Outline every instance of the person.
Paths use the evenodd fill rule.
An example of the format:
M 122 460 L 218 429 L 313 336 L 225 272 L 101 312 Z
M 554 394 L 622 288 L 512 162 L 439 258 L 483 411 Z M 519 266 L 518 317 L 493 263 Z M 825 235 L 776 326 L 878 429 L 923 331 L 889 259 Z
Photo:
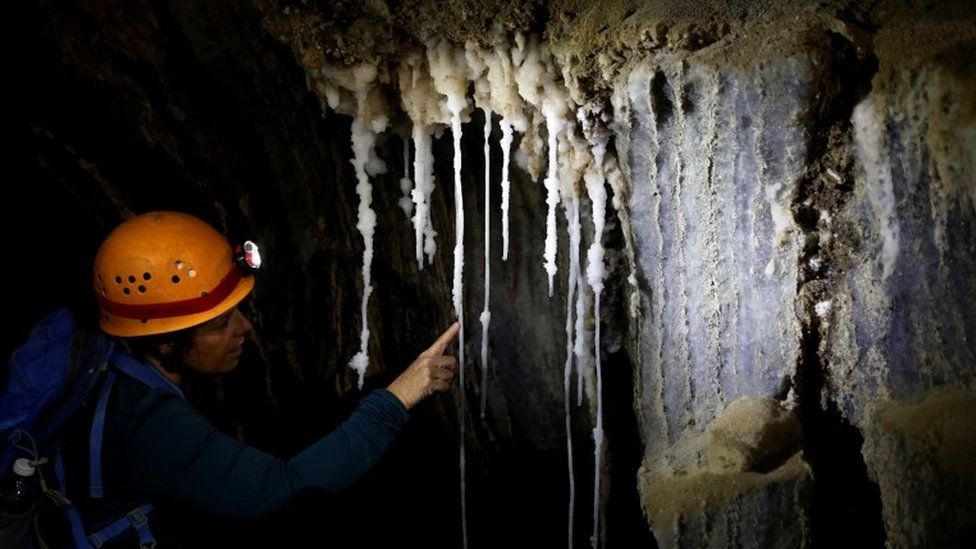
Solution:
M 113 354 L 113 374 L 103 412 L 96 406 L 61 437 L 68 479 L 100 478 L 97 494 L 85 481 L 69 480 L 68 495 L 78 510 L 91 545 L 166 544 L 167 509 L 187 507 L 216 515 L 244 518 L 257 517 L 282 509 L 301 494 L 316 490 L 332 492 L 342 491 L 374 465 L 409 419 L 409 411 L 426 397 L 451 389 L 457 365 L 455 358 L 444 353 L 459 330 L 456 322 L 385 388 L 375 390 L 363 398 L 348 419 L 331 432 L 289 459 L 273 456 L 216 430 L 183 396 L 181 386 L 187 373 L 220 374 L 235 370 L 253 325 L 238 307 L 254 288 L 254 270 L 260 266 L 259 250 L 252 242 L 233 249 L 224 236 L 200 219 L 180 212 L 153 212 L 129 218 L 107 236 L 95 257 L 93 281 L 99 308 L 101 331 L 114 338 L 121 351 Z M 91 421 L 99 412 L 104 414 L 100 465 L 90 458 Z M 112 540 L 98 533 L 136 509 L 144 510 Z

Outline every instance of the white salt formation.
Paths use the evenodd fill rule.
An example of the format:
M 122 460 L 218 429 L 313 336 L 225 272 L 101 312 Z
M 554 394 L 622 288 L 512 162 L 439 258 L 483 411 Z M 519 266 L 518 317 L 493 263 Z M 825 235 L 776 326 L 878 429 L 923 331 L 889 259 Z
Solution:
M 368 350 L 369 331 L 368 322 L 368 302 L 373 289 L 371 281 L 371 267 L 373 255 L 373 239 L 377 217 L 371 207 L 372 189 L 369 179 L 370 175 L 377 175 L 385 171 L 385 165 L 375 154 L 374 149 L 377 135 L 385 130 L 388 124 L 387 109 L 377 86 L 378 70 L 376 64 L 363 64 L 350 68 L 338 69 L 327 67 L 320 72 L 322 82 L 317 83 L 317 89 L 324 93 L 329 106 L 339 112 L 352 115 L 351 136 L 353 156 L 352 161 L 357 182 L 356 189 L 359 200 L 357 228 L 361 233 L 364 243 L 362 272 L 363 288 L 361 307 L 361 319 L 360 350 L 351 360 L 349 364 L 358 374 L 358 387 L 362 389 L 366 369 L 369 363 Z
M 395 75 L 402 110 L 410 120 L 410 140 L 403 145 L 404 164 L 410 164 L 410 141 L 414 147 L 412 182 L 406 169 L 401 182 L 400 206 L 413 222 L 416 260 L 420 269 L 435 259 L 437 234 L 431 220 L 431 198 L 434 188 L 433 137 L 450 128 L 453 146 L 455 233 L 452 302 L 460 327 L 458 339 L 459 384 L 464 389 L 466 376 L 463 275 L 464 269 L 464 220 L 461 147 L 462 125 L 470 116 L 469 89 L 473 90 L 473 104 L 484 112 L 484 269 L 484 302 L 481 314 L 481 418 L 486 414 L 489 363 L 491 255 L 490 146 L 493 113 L 500 117 L 502 258 L 507 261 L 509 246 L 510 165 L 516 132 L 522 135 L 515 159 L 536 181 L 546 165 L 544 184 L 547 208 L 543 264 L 548 280 L 548 296 L 552 295 L 557 266 L 556 208 L 561 202 L 567 219 L 569 250 L 565 328 L 564 396 L 569 486 L 567 541 L 572 548 L 575 492 L 570 413 L 572 370 L 577 369 L 578 401 L 581 405 L 584 387 L 596 393 L 594 532 L 599 532 L 600 478 L 603 439 L 598 309 L 603 275 L 603 253 L 599 241 L 603 231 L 607 193 L 604 188 L 605 138 L 598 146 L 581 137 L 573 112 L 578 106 L 572 101 L 553 55 L 534 37 L 514 36 L 515 47 L 502 38 L 490 50 L 471 44 L 462 49 L 445 40 L 430 42 L 423 53 L 411 53 L 397 60 L 398 64 L 389 74 Z M 388 83 L 387 73 L 379 73 L 375 66 L 366 65 L 349 69 L 326 69 L 317 74 L 315 88 L 335 111 L 353 116 L 353 152 L 361 206 L 359 227 L 365 241 L 362 351 L 350 363 L 360 374 L 360 386 L 367 361 L 366 305 L 372 289 L 369 276 L 375 215 L 369 207 L 371 196 L 368 174 L 385 169 L 373 151 L 377 133 L 386 127 L 387 117 L 375 83 Z M 589 247 L 585 279 L 580 254 L 582 242 L 581 203 L 577 187 L 583 181 L 592 204 L 595 241 Z M 459 407 L 460 444 L 459 459 L 463 546 L 467 546 L 465 439 L 466 393 L 461 389 Z M 595 329 L 592 348 L 597 368 L 592 368 L 589 349 L 587 284 L 593 289 Z
M 490 298 L 490 139 L 492 124 L 492 110 L 490 104 L 490 89 L 488 81 L 484 76 L 488 68 L 485 57 L 472 42 L 465 46 L 465 55 L 468 68 L 468 79 L 474 82 L 474 103 L 484 112 L 484 143 L 483 147 L 485 172 L 484 202 L 484 306 L 479 318 L 482 328 L 481 355 L 482 372 L 480 417 L 484 420 L 487 405 L 488 369 L 488 338 L 491 315 L 489 303 Z
M 503 261 L 507 261 L 509 248 L 509 216 L 510 192 L 509 166 L 515 130 L 525 132 L 528 120 L 524 112 L 524 105 L 518 91 L 510 49 L 503 39 L 497 47 L 491 50 L 481 50 L 477 53 L 482 57 L 487 70 L 485 74 L 489 91 L 490 109 L 499 113 L 501 117 L 500 126 L 502 133 L 500 144 L 502 151 L 501 186 L 502 194 L 501 199 L 503 248 L 502 255 Z
M 402 108 L 406 112 L 412 123 L 411 138 L 414 144 L 414 186 L 411 196 L 416 210 L 413 218 L 415 233 L 415 254 L 420 270 L 424 267 L 424 255 L 432 264 L 436 248 L 436 232 L 433 228 L 430 213 L 430 201 L 435 185 L 433 171 L 432 135 L 434 125 L 442 122 L 445 118 L 443 102 L 435 90 L 427 66 L 426 57 L 418 54 L 405 56 L 398 68 L 398 83 Z
M 398 202 L 399 205 L 404 212 L 408 219 L 412 218 L 414 205 L 411 198 L 412 186 L 412 181 L 409 174 L 410 158 L 410 141 L 405 138 L 403 145 L 404 169 L 404 174 L 400 181 L 402 196 Z
M 892 163 L 884 143 L 884 131 L 883 120 L 872 97 L 861 102 L 855 107 L 852 117 L 855 145 L 860 157 L 865 165 L 871 184 L 866 187 L 874 215 L 881 232 L 881 247 L 879 254 L 883 270 L 881 276 L 885 279 L 890 277 L 894 269 L 899 253 L 900 230 L 895 212 L 896 207 L 892 171 Z
M 605 150 L 601 144 L 594 148 L 594 163 L 592 168 L 585 173 L 584 177 L 588 195 L 592 203 L 592 217 L 594 228 L 594 237 L 587 254 L 588 261 L 586 273 L 587 281 L 594 293 L 594 351 L 597 386 L 597 420 L 593 431 L 595 456 L 594 487 L 593 534 L 591 538 L 591 546 L 597 547 L 599 527 L 600 505 L 600 493 L 603 440 L 602 373 L 600 354 L 600 298 L 603 288 L 603 279 L 605 275 L 603 259 L 604 253 L 601 242 L 605 221 L 605 210 L 606 192 L 601 171 Z
M 502 181 L 501 185 L 502 193 L 501 201 L 503 234 L 503 261 L 507 261 L 509 246 L 509 216 L 510 190 L 509 169 L 511 145 L 513 140 L 513 128 L 511 124 L 503 118 L 501 122 L 502 136 L 500 143 L 503 152 L 502 173 Z
M 546 202 L 548 206 L 544 258 L 544 266 L 549 278 L 549 295 L 551 298 L 553 287 L 553 280 L 557 270 L 556 262 L 557 244 L 555 209 L 560 200 L 559 195 L 558 163 L 559 139 L 567 123 L 568 99 L 565 85 L 556 81 L 552 58 L 547 49 L 538 45 L 535 37 L 531 37 L 527 43 L 521 36 L 516 36 L 517 47 L 513 51 L 513 57 L 519 61 L 515 76 L 520 96 L 544 117 L 547 132 L 548 148 L 548 170 L 544 183 L 547 193 Z
M 482 342 L 481 353 L 482 375 L 482 390 L 480 415 L 484 420 L 487 403 L 488 373 L 489 364 L 488 359 L 488 336 L 491 317 L 490 306 L 490 158 L 491 110 L 487 109 L 485 113 L 484 140 L 485 181 L 484 196 L 484 235 L 485 241 L 484 248 L 484 307 L 479 319 L 482 325 Z
M 427 54 L 431 76 L 436 90 L 446 97 L 446 107 L 450 115 L 450 125 L 452 133 L 454 154 L 453 163 L 454 172 L 455 226 L 454 270 L 452 291 L 454 310 L 460 324 L 458 339 L 459 347 L 460 392 L 459 423 L 461 428 L 460 437 L 460 472 L 463 546 L 467 547 L 467 530 L 464 432 L 465 388 L 465 329 L 463 309 L 463 248 L 464 225 L 463 192 L 461 179 L 462 161 L 461 152 L 462 114 L 468 107 L 466 95 L 468 81 L 466 60 L 463 52 L 456 49 L 446 40 L 442 40 L 437 46 L 428 47 Z
M 579 211 L 579 198 L 574 196 L 569 199 L 565 209 L 570 240 L 570 269 L 568 277 L 568 286 L 566 324 L 566 356 L 564 368 L 564 399 L 565 427 L 567 439 L 567 450 L 569 481 L 568 535 L 569 547 L 572 547 L 575 497 L 575 483 L 573 461 L 573 450 L 571 424 L 570 388 L 572 376 L 573 359 L 575 355 L 573 314 L 577 302 L 573 299 L 579 284 L 579 250 L 580 234 Z

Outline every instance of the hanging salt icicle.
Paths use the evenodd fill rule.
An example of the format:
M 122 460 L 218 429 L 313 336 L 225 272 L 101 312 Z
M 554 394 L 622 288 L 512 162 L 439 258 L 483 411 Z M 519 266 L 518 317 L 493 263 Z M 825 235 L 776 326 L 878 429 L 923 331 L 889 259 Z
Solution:
M 509 169 L 514 132 L 517 128 L 524 132 L 527 121 L 523 110 L 524 106 L 519 94 L 514 72 L 513 64 L 506 39 L 499 39 L 494 50 L 484 53 L 484 61 L 487 67 L 486 78 L 490 93 L 490 99 L 495 111 L 501 114 L 500 126 L 502 134 L 500 141 L 502 153 L 501 192 L 502 230 L 502 259 L 507 262 L 509 247 L 509 224 L 510 178 Z
M 502 257 L 503 261 L 507 261 L 509 246 L 509 218 L 510 186 L 509 167 L 511 147 L 513 140 L 513 126 L 504 118 L 500 122 L 502 133 L 500 144 L 502 151 L 503 159 L 502 163 L 501 198 L 502 222 L 503 252 Z
M 416 245 L 416 252 L 419 268 L 423 271 L 425 254 L 427 257 L 427 263 L 433 264 L 436 251 L 436 238 L 437 233 L 433 228 L 430 206 L 432 193 L 435 187 L 433 171 L 433 157 L 431 129 L 427 126 L 414 123 L 412 134 L 412 138 L 415 148 L 414 171 L 415 186 L 411 196 L 416 207 L 414 218 Z
M 470 42 L 465 45 L 465 56 L 469 80 L 473 82 L 474 104 L 484 112 L 484 167 L 485 179 L 484 196 L 485 200 L 484 209 L 484 307 L 479 317 L 482 327 L 481 354 L 482 375 L 480 417 L 484 420 L 487 406 L 489 328 L 491 316 L 490 306 L 490 140 L 492 117 L 490 81 L 485 77 L 488 69 L 487 60 L 490 56 L 474 43 Z
M 371 279 L 371 266 L 373 255 L 373 238 L 376 222 L 376 213 L 371 209 L 372 191 L 369 176 L 384 172 L 386 167 L 374 152 L 376 136 L 386 128 L 388 122 L 382 102 L 378 97 L 374 84 L 377 77 L 377 67 L 369 63 L 346 69 L 323 68 L 321 72 L 329 83 L 326 88 L 327 102 L 335 109 L 352 115 L 351 136 L 353 157 L 352 162 L 357 181 L 356 190 L 359 200 L 357 227 L 364 241 L 363 265 L 362 269 L 363 291 L 361 306 L 361 317 L 360 350 L 348 363 L 358 374 L 358 388 L 362 388 L 366 369 L 369 363 L 368 350 L 369 331 L 368 322 L 368 303 L 373 289 Z M 342 90 L 352 91 L 355 107 L 351 110 L 343 100 Z
M 577 384 L 577 406 L 582 405 L 582 400 L 584 381 L 584 368 L 585 362 L 588 358 L 586 354 L 586 335 L 585 331 L 586 299 L 585 286 L 580 279 L 576 300 L 576 316 L 574 346 L 574 354 L 576 358 Z
M 462 130 L 460 116 L 461 108 L 457 106 L 458 97 L 454 96 L 454 102 L 450 96 L 448 101 L 451 112 L 451 123 L 454 151 L 455 211 L 455 229 L 454 272 L 452 292 L 455 312 L 460 324 L 459 335 L 459 357 L 461 406 L 459 411 L 461 426 L 464 421 L 465 354 L 464 349 L 463 281 L 464 229 L 463 189 L 461 179 L 462 160 L 460 143 Z M 467 530 L 465 484 L 465 469 L 464 436 L 462 428 L 460 454 L 462 495 L 462 514 L 463 546 L 467 549 Z
M 459 416 L 460 436 L 460 473 L 463 547 L 467 547 L 467 533 L 464 426 L 465 404 L 465 339 L 463 305 L 463 260 L 464 248 L 463 244 L 464 226 L 463 191 L 461 177 L 462 161 L 460 144 L 462 131 L 461 116 L 467 105 L 466 93 L 467 87 L 467 69 L 463 53 L 459 54 L 445 39 L 434 47 L 428 47 L 428 61 L 434 85 L 438 92 L 447 97 L 446 107 L 450 115 L 450 125 L 452 132 L 454 156 L 455 208 L 455 229 L 454 272 L 452 293 L 455 312 L 459 323 L 459 342 L 460 397 Z
M 564 396 L 565 426 L 567 438 L 567 448 L 569 483 L 568 536 L 568 547 L 571 549 L 573 545 L 573 531 L 575 500 L 575 485 L 571 420 L 570 393 L 572 366 L 574 354 L 574 332 L 573 313 L 575 306 L 574 296 L 579 285 L 580 272 L 579 263 L 580 228 L 579 211 L 579 200 L 578 196 L 571 196 L 565 210 L 570 241 L 570 268 L 568 276 L 568 285 L 566 324 L 567 343 L 566 348 L 566 357 L 564 369 Z
M 544 266 L 547 273 L 549 282 L 548 295 L 552 297 L 554 277 L 557 271 L 556 260 L 557 247 L 556 220 L 555 209 L 560 200 L 559 191 L 558 166 L 558 137 L 565 125 L 556 110 L 559 106 L 551 105 L 547 102 L 544 106 L 544 112 L 548 134 L 548 173 L 544 184 L 547 191 L 546 203 L 548 207 L 546 227 L 546 236 L 544 256 Z
M 482 335 L 481 358 L 482 368 L 481 401 L 480 416 L 484 420 L 487 405 L 488 371 L 489 367 L 488 358 L 488 337 L 491 315 L 489 303 L 490 291 L 490 182 L 490 142 L 492 110 L 485 108 L 484 146 L 485 183 L 484 196 L 484 236 L 485 240 L 484 251 L 484 306 L 480 318 L 482 326 Z
M 605 222 L 605 213 L 606 193 L 602 171 L 602 167 L 605 149 L 602 145 L 596 145 L 593 150 L 594 166 L 583 175 L 588 195 L 592 204 L 592 218 L 594 226 L 594 238 L 588 250 L 587 281 L 594 293 L 594 353 L 597 384 L 596 388 L 597 414 L 596 424 L 593 431 L 595 472 L 594 478 L 593 515 L 593 534 L 591 538 L 591 546 L 596 549 L 599 539 L 600 491 L 604 433 L 603 428 L 602 383 L 602 372 L 600 350 L 600 301 L 605 273 L 604 268 L 604 251 L 602 245 L 602 238 Z
M 427 255 L 427 262 L 433 263 L 436 247 L 436 232 L 433 228 L 430 211 L 431 198 L 435 185 L 433 170 L 434 164 L 432 146 L 433 125 L 442 122 L 446 116 L 438 93 L 432 86 L 431 78 L 427 70 L 425 57 L 415 53 L 405 57 L 398 68 L 398 78 L 401 102 L 412 123 L 411 138 L 414 145 L 414 162 L 413 166 L 414 186 L 410 195 L 415 209 L 413 220 L 415 232 L 415 254 L 419 270 L 424 268 L 424 256 Z
M 412 217 L 413 209 L 414 205 L 411 199 L 411 195 L 412 181 L 410 177 L 410 141 L 404 137 L 403 145 L 404 173 L 400 181 L 402 195 L 398 202 L 399 205 L 404 212 L 408 219 Z
M 560 137 L 565 127 L 569 98 L 565 87 L 554 75 L 551 56 L 547 49 L 539 44 L 537 38 L 532 36 L 527 39 L 524 35 L 516 34 L 515 39 L 516 47 L 511 50 L 515 79 L 519 95 L 536 110 L 532 115 L 542 114 L 548 136 L 548 169 L 544 184 L 547 194 L 546 202 L 548 207 L 543 265 L 548 275 L 549 289 L 548 296 L 552 296 L 554 277 L 557 271 L 556 259 L 557 251 L 556 217 L 555 209 L 559 202 L 558 154 Z M 535 174 L 534 161 L 538 159 L 535 141 L 527 134 L 522 140 L 522 150 L 530 160 L 527 165 L 530 174 Z M 528 129 L 534 134 L 536 129 L 533 123 Z

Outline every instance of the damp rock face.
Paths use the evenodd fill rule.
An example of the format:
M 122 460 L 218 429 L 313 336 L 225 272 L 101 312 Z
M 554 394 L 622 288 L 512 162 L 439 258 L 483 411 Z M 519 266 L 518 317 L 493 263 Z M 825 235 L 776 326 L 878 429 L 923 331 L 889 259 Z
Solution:
M 799 451 L 801 428 L 796 416 L 773 399 L 760 397 L 743 397 L 732 402 L 720 415 L 707 436 L 684 442 L 691 445 L 705 444 L 705 459 L 699 468 L 668 473 L 643 468 L 639 476 L 646 514 L 660 545 L 695 547 L 719 541 L 735 545 L 788 547 L 800 545 L 808 539 L 804 513 L 805 492 L 810 482 L 810 471 Z M 762 517 L 773 513 L 779 521 L 775 524 Z
M 861 243 L 848 249 L 848 268 L 836 275 L 830 314 L 825 315 L 822 351 L 830 376 L 830 396 L 864 435 L 863 455 L 871 476 L 880 488 L 887 542 L 892 546 L 947 546 L 974 535 L 974 497 L 973 470 L 954 457 L 976 450 L 973 408 L 973 384 L 976 359 L 976 149 L 976 83 L 971 58 L 974 30 L 972 22 L 942 21 L 913 26 L 899 25 L 876 37 L 880 66 L 870 94 L 855 108 L 852 118 L 855 163 L 852 199 L 835 216 Z
M 764 472 L 776 468 L 787 456 L 791 456 L 798 451 L 802 434 L 799 420 L 776 401 L 768 398 L 746 397 L 733 401 L 713 425 L 706 459 L 709 470 L 735 472 Z
M 704 432 L 728 403 L 742 395 L 775 395 L 791 375 L 799 354 L 799 324 L 794 309 L 798 244 L 789 205 L 803 173 L 806 142 L 802 111 L 810 91 L 809 61 L 788 59 L 750 70 L 709 68 L 692 62 L 677 63 L 632 78 L 630 102 L 630 206 L 643 308 L 639 334 L 645 433 L 649 460 L 671 460 L 667 449 L 690 434 Z
M 657 64 L 631 75 L 628 87 L 630 211 L 642 308 L 636 331 L 639 365 L 638 408 L 642 414 L 645 455 L 640 477 L 645 509 L 661 546 L 696 547 L 713 543 L 756 546 L 795 546 L 808 538 L 803 526 L 807 501 L 801 492 L 811 473 L 799 455 L 800 423 L 775 398 L 794 375 L 800 352 L 800 322 L 796 314 L 797 259 L 802 247 L 802 233 L 795 225 L 790 208 L 805 172 L 811 120 L 806 114 L 816 85 L 814 57 L 797 56 L 757 60 L 745 66 L 719 65 L 691 57 Z

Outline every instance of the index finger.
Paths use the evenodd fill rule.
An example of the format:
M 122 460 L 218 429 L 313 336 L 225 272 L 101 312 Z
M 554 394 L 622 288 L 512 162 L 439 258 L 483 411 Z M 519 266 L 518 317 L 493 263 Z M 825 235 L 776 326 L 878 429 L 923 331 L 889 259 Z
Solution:
M 459 322 L 456 322 L 440 335 L 437 339 L 424 353 L 426 355 L 434 355 L 432 356 L 442 355 L 448 346 L 452 341 L 454 339 L 460 328 Z

